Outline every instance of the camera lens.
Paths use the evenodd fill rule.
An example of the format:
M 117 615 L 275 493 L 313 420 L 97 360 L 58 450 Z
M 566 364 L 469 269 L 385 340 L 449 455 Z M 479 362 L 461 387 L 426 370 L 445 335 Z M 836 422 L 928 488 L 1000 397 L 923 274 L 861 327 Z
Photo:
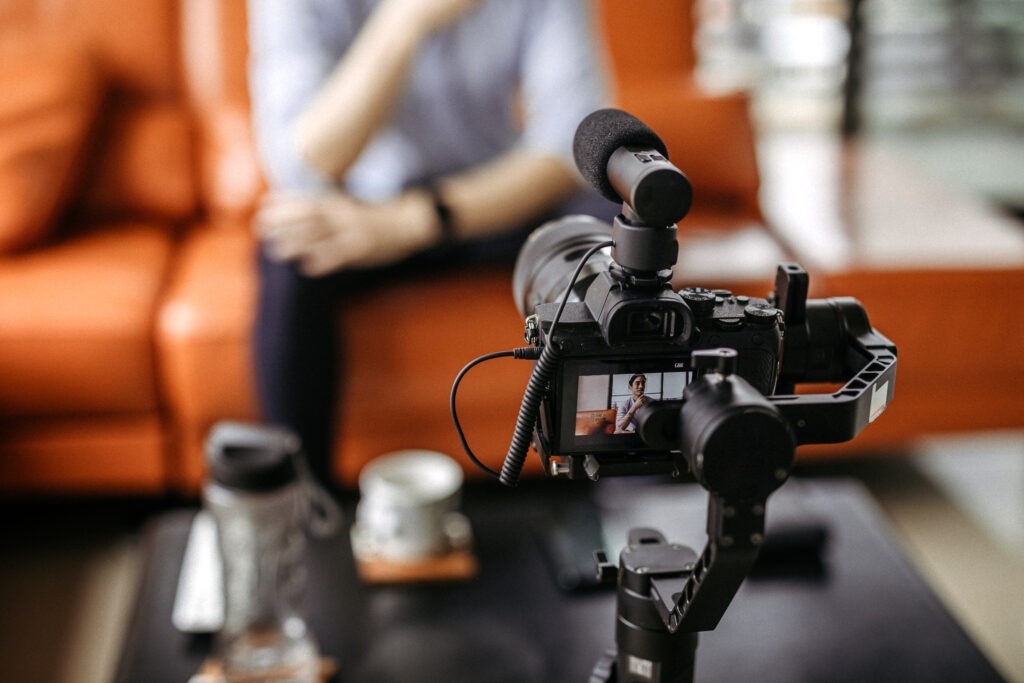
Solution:
M 589 248 L 612 239 L 611 226 L 591 216 L 578 215 L 566 217 L 546 223 L 532 233 L 519 253 L 513 275 L 513 293 L 516 304 L 521 315 L 532 313 L 536 305 L 543 303 L 553 303 L 559 301 L 579 260 Z M 576 281 L 570 300 L 578 300 L 586 291 L 589 284 L 598 273 L 607 270 L 611 262 L 610 251 L 604 250 L 592 256 Z

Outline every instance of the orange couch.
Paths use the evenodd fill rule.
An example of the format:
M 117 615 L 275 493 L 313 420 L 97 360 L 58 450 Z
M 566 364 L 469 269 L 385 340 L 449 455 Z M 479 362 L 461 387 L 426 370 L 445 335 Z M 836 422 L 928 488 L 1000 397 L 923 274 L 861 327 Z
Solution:
M 615 424 L 616 412 L 613 408 L 606 410 L 577 411 L 575 421 L 575 435 L 611 434 L 615 432 Z
M 4 490 L 41 490 L 159 492 L 171 485 L 182 452 L 160 349 L 165 319 L 181 320 L 168 305 L 169 285 L 179 277 L 190 245 L 207 230 L 244 236 L 246 220 L 262 189 L 247 131 L 246 89 L 235 63 L 244 58 L 241 4 L 182 0 L 43 2 L 16 0 L 0 6 L 0 207 L 0 485 Z M 251 412 L 246 386 L 237 384 L 238 405 Z M 245 325 L 243 312 L 233 322 Z
M 76 0 L 57 4 L 33 0 L 13 0 L 0 6 L 0 90 L 0 297 L 0 490 L 127 492 L 194 491 L 202 477 L 201 443 L 211 424 L 220 419 L 259 419 L 249 365 L 249 335 L 255 291 L 254 247 L 248 224 L 263 186 L 251 140 L 245 72 L 245 0 Z M 344 306 L 346 364 L 335 469 L 349 483 L 367 459 L 394 448 L 422 446 L 456 453 L 458 446 L 447 413 L 447 392 L 460 365 L 481 353 L 518 346 L 522 327 L 510 294 L 510 269 L 470 267 L 431 278 L 389 282 Z M 608 29 L 609 53 L 623 106 L 650 120 L 694 180 L 708 225 L 757 220 L 757 167 L 743 97 L 704 97 L 690 84 L 692 16 L 687 3 L 604 3 L 597 17 Z M 484 367 L 464 383 L 459 406 L 470 438 L 481 454 L 502 457 L 529 364 L 508 362 Z M 345 398 L 357 389 L 385 396 L 393 409 L 385 424 L 374 420 Z

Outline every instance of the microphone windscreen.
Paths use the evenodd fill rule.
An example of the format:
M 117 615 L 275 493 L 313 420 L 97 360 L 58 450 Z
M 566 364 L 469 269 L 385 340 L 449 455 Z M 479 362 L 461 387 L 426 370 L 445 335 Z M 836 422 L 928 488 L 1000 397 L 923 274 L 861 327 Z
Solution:
M 589 115 L 579 124 L 574 137 L 573 152 L 576 165 L 583 177 L 606 198 L 614 202 L 622 202 L 623 198 L 618 194 L 609 181 L 607 167 L 609 159 L 618 148 L 626 146 L 657 150 L 668 159 L 667 148 L 655 132 L 637 118 L 619 109 L 608 108 L 595 111 Z

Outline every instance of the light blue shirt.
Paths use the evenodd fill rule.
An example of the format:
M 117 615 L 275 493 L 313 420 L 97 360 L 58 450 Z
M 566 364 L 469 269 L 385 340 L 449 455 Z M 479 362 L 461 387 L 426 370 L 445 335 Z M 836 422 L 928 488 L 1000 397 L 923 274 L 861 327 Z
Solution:
M 385 199 L 418 182 L 476 166 L 516 146 L 563 158 L 572 167 L 572 140 L 577 125 L 588 114 L 606 104 L 603 64 L 593 38 L 594 27 L 586 0 L 486 0 L 456 24 L 435 34 L 422 45 L 392 120 L 377 132 L 344 178 L 345 189 L 355 196 L 369 201 Z M 295 149 L 292 127 L 297 115 L 330 74 L 379 0 L 249 0 L 250 80 L 256 137 L 263 165 L 272 188 L 311 189 L 327 187 L 330 182 L 305 164 Z
M 636 420 L 635 414 L 625 428 L 620 428 L 620 424 L 634 404 L 635 400 L 631 395 L 622 401 L 618 408 L 615 423 L 616 429 L 622 431 L 635 432 L 638 426 Z

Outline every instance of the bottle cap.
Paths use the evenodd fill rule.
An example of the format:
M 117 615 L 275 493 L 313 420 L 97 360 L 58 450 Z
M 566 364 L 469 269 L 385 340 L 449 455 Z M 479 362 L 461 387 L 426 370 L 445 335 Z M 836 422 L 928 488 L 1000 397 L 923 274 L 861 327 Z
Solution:
M 300 451 L 300 442 L 297 436 L 285 428 L 230 422 L 220 422 L 213 427 L 206 442 L 206 453 L 210 478 L 216 483 L 228 488 L 251 492 L 269 492 L 294 482 L 297 478 L 294 456 Z

